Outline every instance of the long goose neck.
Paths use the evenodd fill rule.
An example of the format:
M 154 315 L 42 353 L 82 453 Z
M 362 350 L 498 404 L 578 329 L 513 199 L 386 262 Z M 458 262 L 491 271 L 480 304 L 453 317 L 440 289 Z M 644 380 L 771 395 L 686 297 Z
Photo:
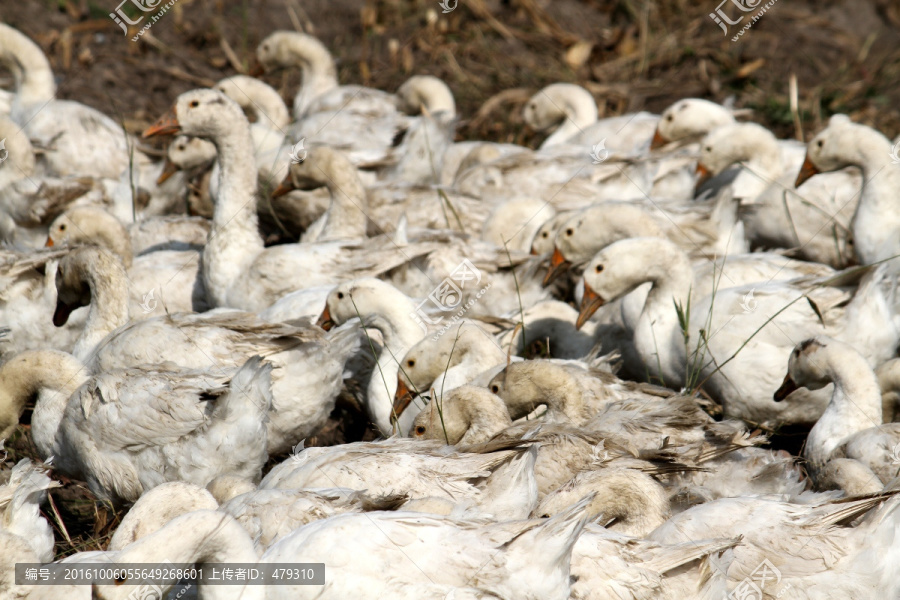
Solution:
M 781 155 L 781 150 L 776 138 L 765 128 L 751 124 L 737 127 L 738 134 L 733 137 L 734 144 L 735 160 L 741 162 L 745 162 L 754 174 L 770 182 L 782 174 L 783 169 Z
M 300 118 L 305 115 L 307 110 L 316 98 L 338 87 L 336 69 L 330 52 L 319 41 L 309 37 L 290 36 L 287 41 L 287 51 L 295 56 L 302 66 L 302 79 L 301 88 L 296 97 L 294 103 L 295 118 Z
M 57 351 L 44 350 L 25 352 L 12 358 L 0 368 L 0 438 L 6 438 L 11 434 L 28 400 L 37 395 L 38 399 L 32 419 L 32 434 L 35 444 L 46 459 L 52 446 L 69 397 L 88 377 L 88 371 L 81 362 L 69 354 Z
M 91 291 L 91 302 L 85 326 L 74 347 L 72 354 L 81 361 L 86 360 L 92 349 L 111 332 L 129 321 L 127 276 L 121 263 L 110 254 L 102 252 L 81 255 L 87 260 L 79 260 L 75 266 Z
M 814 360 L 818 362 L 826 361 L 824 367 L 828 377 L 835 384 L 832 397 L 825 411 L 811 431 L 807 442 L 806 455 L 815 465 L 824 464 L 838 445 L 848 437 L 860 431 L 880 425 L 882 421 L 882 404 L 880 388 L 876 377 L 864 357 L 840 343 L 833 341 L 816 353 Z
M 558 129 L 542 144 L 541 148 L 548 148 L 562 143 L 578 134 L 598 121 L 598 109 L 593 97 L 587 90 L 575 85 L 566 85 L 545 92 L 554 106 L 559 108 L 565 116 Z
M 320 236 L 320 240 L 344 238 L 365 238 L 367 223 L 366 211 L 367 203 L 366 193 L 354 166 L 345 158 L 334 153 L 325 153 L 327 159 L 322 166 L 322 171 L 326 178 L 331 197 L 331 201 L 325 216 L 325 224 Z
M 253 548 L 253 543 L 246 531 L 230 516 L 219 511 L 199 510 L 180 516 L 158 531 L 136 541 L 114 555 L 116 563 L 159 563 L 167 561 L 177 564 L 229 563 L 257 563 L 259 559 Z M 262 600 L 265 596 L 264 586 L 211 585 L 203 589 L 201 597 L 214 600 Z
M 17 102 L 24 106 L 47 102 L 53 98 L 56 91 L 56 87 L 51 67 L 41 48 L 26 36 L 11 27 L 4 26 L 0 31 L 0 35 L 4 40 L 5 48 L 0 48 L 0 55 L 5 55 L 4 60 L 10 67 L 16 79 L 17 89 Z
M 264 248 L 258 229 L 257 204 L 257 167 L 252 155 L 252 146 L 249 125 L 245 118 L 236 119 L 227 131 L 214 140 L 218 153 L 218 194 L 215 204 L 212 222 L 206 246 L 202 255 L 204 277 L 211 300 L 217 306 L 226 306 L 228 291 L 247 270 Z

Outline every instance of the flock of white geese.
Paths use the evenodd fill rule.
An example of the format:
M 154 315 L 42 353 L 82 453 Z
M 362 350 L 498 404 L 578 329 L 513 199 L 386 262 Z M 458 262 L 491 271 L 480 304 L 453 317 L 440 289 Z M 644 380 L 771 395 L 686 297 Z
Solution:
M 28 432 L 38 459 L 19 460 L 0 489 L 0 598 L 128 598 L 134 585 L 26 586 L 14 579 L 14 563 L 50 563 L 58 557 L 45 503 L 55 475 L 84 482 L 99 499 L 128 510 L 105 550 L 68 554 L 65 563 L 325 563 L 325 586 L 198 586 L 188 592 L 202 598 L 555 599 L 900 598 L 900 424 L 900 371 L 894 358 L 900 337 L 895 257 L 900 253 L 900 157 L 884 134 L 837 114 L 808 144 L 780 139 L 726 105 L 686 98 L 663 111 L 599 119 L 594 97 L 580 86 L 558 83 L 540 90 L 524 106 L 526 124 L 549 135 L 539 149 L 479 141 L 453 142 L 458 115 L 450 88 L 434 76 L 414 76 L 394 93 L 338 82 L 332 55 L 314 36 L 275 31 L 255 49 L 260 70 L 300 69 L 303 82 L 290 107 L 262 80 L 240 75 L 184 94 L 142 137 L 170 136 L 165 153 L 124 132 L 115 119 L 78 102 L 57 99 L 51 64 L 38 46 L 15 28 L 0 24 L 0 64 L 15 76 L 15 88 L 0 94 L 0 326 L 0 440 Z M 303 447 L 335 414 L 336 403 L 358 406 L 382 438 L 325 447 Z M 809 433 L 798 456 L 767 447 L 768 435 L 789 426 Z

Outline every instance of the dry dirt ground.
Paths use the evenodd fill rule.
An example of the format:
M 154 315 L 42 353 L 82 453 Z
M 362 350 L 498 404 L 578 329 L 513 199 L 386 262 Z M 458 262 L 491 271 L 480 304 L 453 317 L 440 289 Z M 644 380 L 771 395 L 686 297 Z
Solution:
M 722 0 L 444 0 L 454 10 L 444 14 L 438 0 L 179 0 L 140 40 L 131 42 L 137 26 L 126 36 L 108 15 L 118 7 L 117 0 L 2 0 L 0 18 L 34 38 L 49 56 L 58 81 L 58 97 L 78 100 L 113 115 L 135 133 L 165 112 L 179 93 L 248 70 L 255 46 L 277 28 L 302 30 L 316 35 L 335 53 L 341 83 L 360 83 L 392 91 L 413 73 L 441 76 L 455 92 L 461 114 L 457 137 L 538 145 L 543 136 L 527 130 L 519 116 L 525 100 L 542 86 L 559 81 L 581 83 L 593 92 L 604 116 L 639 110 L 660 111 L 677 99 L 696 95 L 753 110 L 752 118 L 786 137 L 810 137 L 832 113 L 843 112 L 894 137 L 900 132 L 900 3 L 895 0 L 780 0 L 735 43 L 731 39 L 741 25 L 731 27 L 727 36 L 709 17 Z M 56 530 L 58 556 L 89 549 L 103 549 L 121 515 L 98 504 L 82 483 L 70 482 L 52 494 L 46 514 Z M 344 404 L 326 432 L 311 443 L 352 441 L 366 435 L 355 408 Z M 7 463 L 35 453 L 25 429 L 7 443 Z M 283 73 L 265 78 L 290 99 L 300 82 L 297 73 Z M 791 114 L 788 89 L 791 76 L 797 77 L 799 124 Z M 726 0 L 725 13 L 735 15 L 733 1 L 752 6 L 761 0 Z M 12 87 L 11 75 L 0 72 L 0 87 Z M 156 0 L 127 0 L 154 5 Z

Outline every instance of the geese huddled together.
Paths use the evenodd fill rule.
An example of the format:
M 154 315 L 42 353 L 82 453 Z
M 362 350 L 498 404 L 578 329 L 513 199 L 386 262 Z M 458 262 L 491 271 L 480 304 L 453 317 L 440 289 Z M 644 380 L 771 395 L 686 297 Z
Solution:
M 394 92 L 340 83 L 330 50 L 311 34 L 275 31 L 256 47 L 254 75 L 299 69 L 302 84 L 291 102 L 259 78 L 239 75 L 173 97 L 171 109 L 136 137 L 103 112 L 56 96 L 51 63 L 32 39 L 0 23 L 0 65 L 16 79 L 0 128 L 8 153 L 0 166 L 0 440 L 33 453 L 4 467 L 7 482 L 0 487 L 0 598 L 134 598 L 133 580 L 42 586 L 16 579 L 15 563 L 325 564 L 324 585 L 193 585 L 191 595 L 212 599 L 350 598 L 525 599 L 900 598 L 900 360 L 896 357 L 900 334 L 900 160 L 886 135 L 838 113 L 807 144 L 780 139 L 740 111 L 698 97 L 680 100 L 658 115 L 644 112 L 601 118 L 593 94 L 576 84 L 556 83 L 536 92 L 522 108 L 525 124 L 548 135 L 538 149 L 489 141 L 456 141 L 458 115 L 451 87 L 436 77 L 416 74 Z M 98 500 L 125 516 L 99 548 L 74 553 L 57 549 L 47 506 L 60 482 L 82 481 Z M 171 581 L 159 583 L 160 593 L 176 595 Z

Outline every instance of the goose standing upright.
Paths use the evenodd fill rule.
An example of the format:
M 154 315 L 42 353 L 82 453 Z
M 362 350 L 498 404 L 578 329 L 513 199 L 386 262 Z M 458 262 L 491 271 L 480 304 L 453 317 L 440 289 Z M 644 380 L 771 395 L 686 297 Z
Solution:
M 879 132 L 866 126 L 852 123 L 846 115 L 833 115 L 826 128 L 812 139 L 807 148 L 806 158 L 794 184 L 799 186 L 817 173 L 835 171 L 850 166 L 858 167 L 863 172 L 862 193 L 851 226 L 856 254 L 861 264 L 871 264 L 900 254 L 900 206 L 898 206 L 897 191 L 900 187 L 900 171 L 891 161 L 891 142 Z
M 287 293 L 318 285 L 330 284 L 362 275 L 385 272 L 426 251 L 409 245 L 401 249 L 388 239 L 380 246 L 359 247 L 344 241 L 312 244 L 286 244 L 265 248 L 258 232 L 257 201 L 257 168 L 251 156 L 252 150 L 248 121 L 238 105 L 220 92 L 212 90 L 194 90 L 180 95 L 172 110 L 144 132 L 145 137 L 182 131 L 186 134 L 207 138 L 217 146 L 219 165 L 219 190 L 208 240 L 202 256 L 202 274 L 211 305 L 257 311 L 265 309 Z M 312 151 L 306 160 L 316 160 Z

